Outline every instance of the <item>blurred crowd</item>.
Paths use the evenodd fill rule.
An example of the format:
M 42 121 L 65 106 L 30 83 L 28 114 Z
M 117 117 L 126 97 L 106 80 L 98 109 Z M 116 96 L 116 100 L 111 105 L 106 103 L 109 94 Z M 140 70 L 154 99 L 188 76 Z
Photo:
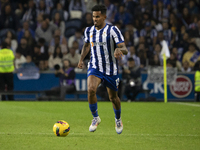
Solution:
M 200 0 L 0 0 L 0 42 L 5 41 L 13 51 L 15 55 L 15 69 L 20 68 L 23 63 L 32 61 L 41 71 L 48 70 L 54 70 L 55 65 L 62 65 L 63 59 L 68 59 L 72 67 L 76 68 L 75 71 L 85 71 L 90 56 L 89 53 L 85 60 L 85 68 L 81 70 L 76 67 L 80 58 L 81 49 L 84 43 L 83 34 L 85 27 L 93 25 L 91 8 L 97 4 L 104 4 L 107 8 L 107 17 L 106 22 L 117 26 L 121 31 L 124 36 L 125 43 L 129 51 L 127 55 L 119 63 L 120 71 L 124 68 L 128 67 L 127 60 L 134 61 L 134 67 L 145 69 L 149 66 L 162 66 L 163 62 L 161 54 L 162 45 L 161 42 L 166 39 L 171 54 L 167 62 L 167 67 L 175 67 L 182 72 L 189 72 L 193 71 L 195 63 L 200 59 Z

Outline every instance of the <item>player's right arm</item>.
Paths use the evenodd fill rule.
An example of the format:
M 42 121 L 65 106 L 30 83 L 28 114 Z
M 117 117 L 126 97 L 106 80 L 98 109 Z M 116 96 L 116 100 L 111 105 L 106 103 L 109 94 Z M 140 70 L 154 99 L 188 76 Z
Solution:
M 89 53 L 90 49 L 90 43 L 87 43 L 85 42 L 82 49 L 81 56 L 81 57 L 78 64 L 78 68 L 82 69 L 83 65 L 83 61 L 87 54 Z

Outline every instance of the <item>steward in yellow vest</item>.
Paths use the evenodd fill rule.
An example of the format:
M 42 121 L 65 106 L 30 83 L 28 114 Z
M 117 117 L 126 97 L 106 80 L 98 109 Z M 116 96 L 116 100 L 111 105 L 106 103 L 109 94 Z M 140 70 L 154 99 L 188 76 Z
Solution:
M 195 73 L 195 92 L 200 92 L 200 71 L 198 69 Z
M 199 68 L 195 73 L 195 93 L 196 101 L 199 101 L 200 99 L 200 73 Z M 200 67 L 200 66 L 199 65 L 199 67 Z
M 11 50 L 7 48 L 7 44 L 6 42 L 2 42 L 1 46 L 0 55 L 0 91 L 12 91 L 14 87 L 13 80 L 14 63 L 14 58 L 15 58 L 12 50 Z M 14 99 L 13 95 L 9 95 L 7 96 L 8 100 L 14 100 Z M 4 95 L 2 95 L 1 98 L 1 100 L 6 100 L 6 96 Z

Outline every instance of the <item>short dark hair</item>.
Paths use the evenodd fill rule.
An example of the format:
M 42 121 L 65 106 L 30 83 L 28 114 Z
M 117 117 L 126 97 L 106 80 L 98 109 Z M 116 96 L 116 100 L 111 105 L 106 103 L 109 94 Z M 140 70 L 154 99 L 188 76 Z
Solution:
M 1 44 L 2 49 L 5 48 L 7 48 L 8 45 L 4 40 Z
M 92 7 L 92 12 L 95 11 L 100 11 L 102 12 L 100 13 L 105 15 L 107 10 L 106 6 L 101 4 L 97 5 L 96 5 Z
M 128 61 L 134 61 L 134 60 L 131 56 L 130 58 L 129 56 Z
M 44 38 L 39 38 L 38 42 L 41 44 L 45 44 L 45 42 L 46 42 Z

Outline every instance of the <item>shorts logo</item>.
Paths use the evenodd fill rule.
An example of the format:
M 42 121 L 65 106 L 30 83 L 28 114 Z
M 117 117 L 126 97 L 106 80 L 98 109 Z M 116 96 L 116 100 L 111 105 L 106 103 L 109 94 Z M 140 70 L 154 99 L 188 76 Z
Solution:
M 91 72 L 92 71 L 88 71 L 87 75 L 88 73 L 88 76 Z

